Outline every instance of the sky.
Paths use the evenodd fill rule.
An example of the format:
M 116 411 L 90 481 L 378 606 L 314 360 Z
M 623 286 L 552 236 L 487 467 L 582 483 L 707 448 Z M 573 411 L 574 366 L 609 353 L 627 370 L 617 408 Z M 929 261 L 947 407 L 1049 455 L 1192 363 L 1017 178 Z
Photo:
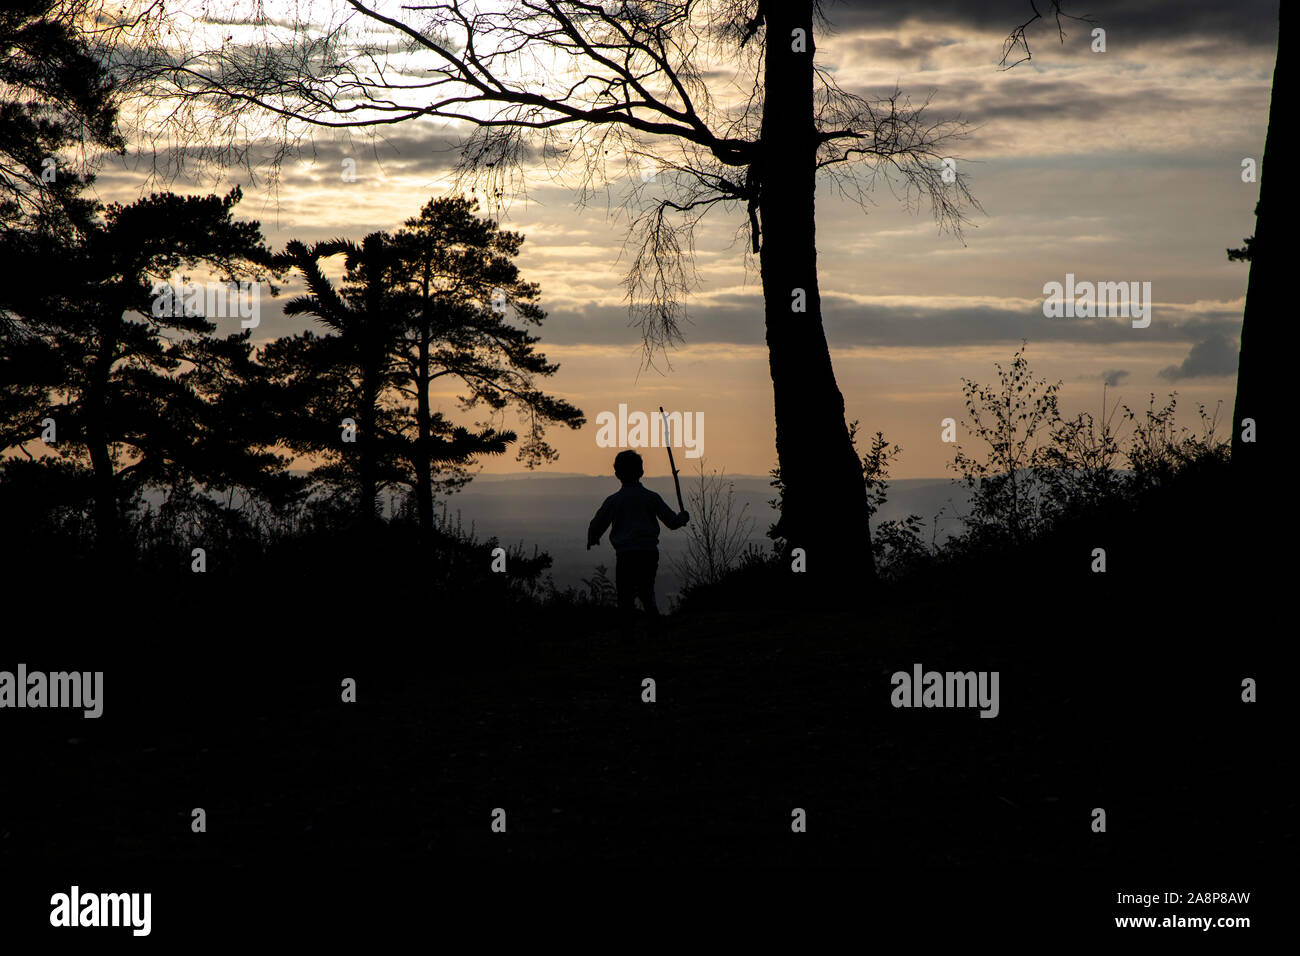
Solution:
M 1248 268 L 1224 255 L 1253 232 L 1259 182 L 1243 182 L 1242 160 L 1262 161 L 1277 36 L 1276 2 L 1089 2 L 1093 25 L 1068 22 L 1063 44 L 1049 23 L 1030 29 L 1032 59 L 1004 72 L 997 64 L 1008 29 L 1029 18 L 1027 0 L 827 3 L 832 32 L 817 35 L 818 61 L 847 90 L 871 97 L 900 89 L 938 118 L 965 119 L 972 130 L 951 152 L 981 206 L 960 238 L 938 231 L 927 208 L 912 209 L 881 184 L 865 210 L 820 182 L 817 197 L 819 274 L 825 326 L 848 418 L 902 446 L 894 478 L 949 475 L 954 446 L 941 440 L 943 418 L 963 419 L 961 379 L 989 382 L 1022 343 L 1036 376 L 1062 382 L 1062 408 L 1070 414 L 1177 393 L 1181 424 L 1196 426 L 1195 405 L 1221 406 L 1220 430 L 1228 429 Z M 583 409 L 589 422 L 580 432 L 554 428 L 547 435 L 560 454 L 548 473 L 607 474 L 615 451 L 596 443 L 600 412 L 670 410 L 703 414 L 706 464 L 734 474 L 763 475 L 777 463 L 757 261 L 748 253 L 742 208 L 717 211 L 697 230 L 695 263 L 701 280 L 687 301 L 686 342 L 646 365 L 639 330 L 630 324 L 620 259 L 626 225 L 602 199 L 581 206 L 573 184 L 532 163 L 525 168 L 527 192 L 503 210 L 503 225 L 527 237 L 518 262 L 523 278 L 540 283 L 547 316 L 540 347 L 561 368 L 545 387 Z M 274 184 L 241 168 L 193 170 L 168 185 L 183 192 L 245 190 L 238 215 L 260 220 L 271 245 L 395 229 L 433 196 L 449 194 L 460 131 L 428 119 L 395 125 L 376 138 L 317 133 L 305 154 L 285 162 Z M 1048 318 L 1043 314 L 1044 284 L 1076 281 L 1151 283 L 1151 323 L 1138 329 L 1126 318 Z M 139 133 L 128 156 L 101 167 L 96 188 L 102 200 L 128 202 L 157 187 Z M 291 281 L 278 299 L 265 304 L 255 343 L 303 330 L 312 320 L 282 316 L 279 306 L 298 290 Z M 481 463 L 489 474 L 523 471 L 511 454 Z M 450 389 L 434 403 L 462 421 Z M 648 473 L 663 474 L 668 464 L 650 451 Z M 1094 52 L 1093 27 L 1104 29 L 1105 52 Z M 609 185 L 616 201 L 636 174 Z M 355 182 L 342 177 L 343 160 L 355 161 Z M 221 333 L 239 330 L 235 317 L 217 322 Z M 342 17 L 344 3 L 316 3 Z

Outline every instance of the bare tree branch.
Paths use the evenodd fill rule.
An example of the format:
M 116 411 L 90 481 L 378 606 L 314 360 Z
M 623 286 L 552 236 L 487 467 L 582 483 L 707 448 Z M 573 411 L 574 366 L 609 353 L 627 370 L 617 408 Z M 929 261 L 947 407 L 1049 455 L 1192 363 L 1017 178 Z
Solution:
M 1032 58 L 1028 40 L 1027 29 L 1039 20 L 1045 18 L 1038 5 L 1045 0 L 1029 0 L 1029 5 L 1033 15 L 1029 19 L 1012 30 L 1004 42 L 1002 55 L 999 61 L 999 69 L 1008 70 Z M 1065 13 L 1062 9 L 1061 0 L 1046 0 L 1048 15 L 1054 18 L 1059 40 L 1063 45 L 1066 35 L 1062 19 L 1067 19 L 1088 24 L 1098 22 L 1090 15 L 1075 16 Z M 1008 63 L 1010 57 L 1018 50 L 1023 50 L 1024 55 Z
M 699 279 L 692 264 L 695 228 L 710 211 L 737 202 L 748 224 L 750 251 L 760 250 L 762 64 L 766 41 L 763 4 L 756 0 L 521 0 L 508 4 L 455 0 L 408 4 L 389 0 L 354 0 L 320 11 L 307 0 L 298 23 L 284 25 L 254 14 L 238 22 L 255 30 L 252 42 L 164 44 L 139 51 L 125 68 L 137 81 L 147 77 L 156 93 L 144 111 L 153 143 L 178 163 L 244 164 L 252 176 L 259 143 L 274 143 L 261 157 L 273 176 L 280 162 L 310 142 L 312 130 L 377 132 L 408 121 L 437 120 L 467 131 L 455 171 L 457 188 L 483 188 L 489 202 L 500 205 L 525 192 L 525 166 L 539 162 L 558 179 L 570 178 L 582 204 L 604 192 L 611 211 L 628 218 L 624 287 L 634 323 L 641 328 L 646 358 L 682 340 L 686 298 Z M 875 101 L 839 88 L 829 70 L 815 70 L 816 170 L 839 194 L 866 207 L 872 190 L 883 184 L 913 207 L 929 202 L 941 227 L 959 235 L 974 204 L 964 172 L 945 182 L 943 161 L 968 124 L 929 119 L 926 102 L 915 108 L 897 91 Z

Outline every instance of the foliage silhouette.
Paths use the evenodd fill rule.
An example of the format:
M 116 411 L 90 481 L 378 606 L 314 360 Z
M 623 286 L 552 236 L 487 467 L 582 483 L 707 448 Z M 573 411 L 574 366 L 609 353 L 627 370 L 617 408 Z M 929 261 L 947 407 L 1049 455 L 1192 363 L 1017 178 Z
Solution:
M 93 4 L 71 0 L 9 0 L 0 11 L 0 227 L 7 228 L 42 223 L 53 229 L 65 225 L 69 215 L 81 221 L 90 212 L 82 191 L 94 180 L 89 171 L 89 152 L 99 149 L 121 153 L 126 144 L 117 127 L 118 103 L 114 80 L 93 40 L 87 16 Z
M 213 321 L 158 294 L 181 267 L 205 266 L 227 283 L 243 276 L 257 283 L 274 269 L 258 223 L 235 221 L 232 211 L 241 198 L 238 187 L 226 196 L 187 197 L 159 193 L 127 205 L 111 204 L 95 217 L 74 224 L 70 235 L 58 231 L 7 229 L 0 238 L 0 309 L 11 319 L 0 332 L 0 378 L 16 386 L 6 390 L 0 423 L 0 448 L 17 448 L 31 457 L 27 445 L 40 439 L 46 419 L 55 422 L 54 452 L 90 470 L 98 542 L 111 556 L 121 521 L 121 508 L 149 482 L 178 490 L 193 482 L 218 490 L 240 487 L 287 494 L 284 463 L 270 448 L 275 439 L 235 409 L 235 384 L 256 377 L 248 331 L 216 340 Z
M 539 338 L 509 322 L 508 306 L 528 325 L 540 326 L 546 315 L 536 303 L 540 288 L 521 280 L 514 262 L 524 238 L 476 215 L 477 202 L 456 196 L 431 201 L 395 235 L 376 231 L 357 244 L 342 239 L 308 245 L 290 241 L 282 258 L 305 278 L 309 292 L 287 303 L 286 315 L 312 315 L 329 330 L 323 337 L 310 331 L 269 343 L 261 358 L 285 393 L 279 402 L 285 409 L 309 409 L 310 415 L 287 415 L 280 425 L 287 446 L 299 454 L 323 459 L 310 476 L 354 501 L 359 523 L 371 527 L 377 519 L 377 497 L 389 487 L 402 486 L 414 492 L 419 526 L 426 534 L 434 528 L 435 473 L 439 490 L 450 491 L 464 484 L 478 456 L 501 454 L 518 439 L 516 433 L 482 422 L 473 431 L 432 410 L 431 389 L 445 378 L 457 381 L 465 390 L 458 405 L 465 412 L 484 404 L 494 416 L 513 406 L 526 418 L 526 436 L 518 456 L 530 468 L 557 457 L 545 440 L 545 425 L 556 422 L 577 429 L 585 422 L 579 409 L 536 388 L 535 378 L 552 376 L 559 368 L 535 349 Z M 322 261 L 341 254 L 347 267 L 338 289 L 323 271 Z M 350 418 L 354 424 L 355 455 L 343 423 Z

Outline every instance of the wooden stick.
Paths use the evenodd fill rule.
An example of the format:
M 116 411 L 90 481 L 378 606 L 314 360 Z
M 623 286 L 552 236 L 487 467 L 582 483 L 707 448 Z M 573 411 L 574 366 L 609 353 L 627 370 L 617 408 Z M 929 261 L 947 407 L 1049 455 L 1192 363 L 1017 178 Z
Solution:
M 676 494 L 679 506 L 679 512 L 685 511 L 684 508 L 678 475 L 679 473 L 675 466 L 673 455 L 671 448 L 671 436 L 669 430 L 669 422 L 662 406 L 660 406 L 661 415 L 663 418 L 665 430 L 665 446 L 667 450 L 675 486 Z

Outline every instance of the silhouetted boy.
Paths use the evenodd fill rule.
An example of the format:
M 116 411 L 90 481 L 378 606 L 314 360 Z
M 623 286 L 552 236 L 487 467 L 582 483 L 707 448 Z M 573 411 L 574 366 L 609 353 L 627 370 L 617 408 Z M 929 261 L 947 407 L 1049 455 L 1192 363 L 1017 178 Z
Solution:
M 634 609 L 634 599 L 639 597 L 646 611 L 652 616 L 658 616 L 654 587 L 658 561 L 659 520 L 671 531 L 682 527 L 690 520 L 686 511 L 674 514 L 661 496 L 641 485 L 643 463 L 640 455 L 631 449 L 619 452 L 614 461 L 614 472 L 623 484 L 622 488 L 604 501 L 589 526 L 587 548 L 598 544 L 605 530 L 611 526 L 610 541 L 616 551 L 616 584 L 619 609 L 628 617 Z

